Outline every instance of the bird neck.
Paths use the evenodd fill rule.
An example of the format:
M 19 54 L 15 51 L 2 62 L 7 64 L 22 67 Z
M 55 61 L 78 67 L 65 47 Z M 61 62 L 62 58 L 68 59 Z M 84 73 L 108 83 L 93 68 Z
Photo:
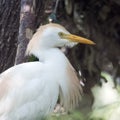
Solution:
M 35 55 L 39 60 L 39 61 L 43 62 L 52 60 L 52 62 L 54 62 L 53 59 L 54 60 L 58 59 L 56 60 L 60 59 L 58 60 L 65 58 L 65 56 L 61 50 L 57 48 L 51 48 L 47 49 L 41 49 L 40 51 L 36 51 L 33 55 Z

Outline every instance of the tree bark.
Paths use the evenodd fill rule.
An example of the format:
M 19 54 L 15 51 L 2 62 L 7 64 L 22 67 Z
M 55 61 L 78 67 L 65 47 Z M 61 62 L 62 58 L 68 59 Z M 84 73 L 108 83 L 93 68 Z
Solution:
M 14 64 L 14 61 L 15 57 L 14 57 L 16 53 L 17 39 L 18 35 L 19 21 L 20 5 L 20 0 L 1 0 L 0 3 L 0 72 L 4 71 L 6 69 Z
M 41 23 L 45 24 L 47 20 L 46 19 L 50 13 L 45 12 L 50 10 L 49 9 L 51 10 L 51 6 L 53 5 L 53 0 L 52 2 L 48 0 L 44 1 L 45 0 L 35 0 L 36 4 L 36 6 L 34 9 L 34 4 L 32 0 L 23 0 L 20 3 L 20 0 L 1 0 L 0 3 L 0 44 L 0 72 L 2 72 L 15 64 L 21 63 L 26 61 L 25 54 L 26 47 L 28 42 L 32 35 L 33 31 L 39 27 Z M 17 50 L 17 54 L 16 52 Z M 29 11 L 26 11 L 27 10 Z
M 27 45 L 29 41 L 32 37 L 33 33 L 35 26 L 34 28 L 35 18 L 35 1 L 33 0 L 21 0 L 21 4 L 20 19 L 20 24 L 19 31 L 18 42 L 17 53 L 15 61 L 15 64 L 19 64 L 26 61 L 25 53 L 27 46 Z

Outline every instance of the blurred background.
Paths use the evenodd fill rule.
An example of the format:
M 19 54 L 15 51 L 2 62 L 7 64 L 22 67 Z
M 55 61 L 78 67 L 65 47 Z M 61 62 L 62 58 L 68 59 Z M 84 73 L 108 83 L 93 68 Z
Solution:
M 119 96 L 120 92 L 119 86 L 120 82 L 120 0 L 58 0 L 1 0 L 0 3 L 0 73 L 12 66 L 29 60 L 24 56 L 25 50 L 28 43 L 31 37 L 29 39 L 25 37 L 27 27 L 31 29 L 29 32 L 29 36 L 33 36 L 32 35 L 40 25 L 52 22 L 58 23 L 64 26 L 70 32 L 87 38 L 92 40 L 97 44 L 94 46 L 82 45 L 80 44 L 71 49 L 65 47 L 64 51 L 67 56 L 78 73 L 78 74 L 84 85 L 83 88 L 84 93 L 83 98 L 76 110 L 67 114 L 62 107 L 58 105 L 58 110 L 53 113 L 53 117 L 49 119 L 70 120 L 81 120 L 85 119 L 96 120 L 119 120 L 120 112 Z M 30 12 L 26 10 L 30 8 L 23 8 L 23 4 L 31 5 Z M 115 114 L 110 117 L 111 112 Z

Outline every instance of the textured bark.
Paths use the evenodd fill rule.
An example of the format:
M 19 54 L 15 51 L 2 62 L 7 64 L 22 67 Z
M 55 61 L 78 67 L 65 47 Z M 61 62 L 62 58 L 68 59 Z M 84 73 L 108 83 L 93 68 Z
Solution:
M 15 57 L 14 57 L 16 53 L 17 39 L 18 35 L 19 21 L 20 4 L 20 1 L 18 0 L 0 0 L 0 72 L 4 71 L 6 69 L 14 64 L 14 61 Z
M 1 72 L 10 67 L 14 65 L 14 61 L 16 65 L 17 64 L 23 62 L 25 62 L 25 56 L 24 56 L 27 44 L 32 35 L 33 31 L 37 29 L 41 23 L 44 24 L 47 22 L 47 18 L 50 13 L 50 12 L 46 12 L 50 10 L 51 11 L 51 9 L 53 6 L 54 1 L 50 2 L 52 1 L 46 0 L 47 1 L 41 0 L 35 0 L 36 6 L 34 9 L 33 1 L 31 0 L 22 0 L 20 3 L 20 0 L 1 0 L 0 3 L 0 44 L 0 72 Z M 25 5 L 29 5 L 27 7 L 23 6 Z M 17 57 L 16 54 L 16 50 L 17 52 Z M 29 8 L 30 5 L 30 10 Z M 21 15 L 20 13 L 21 10 Z M 19 26 L 20 24 L 20 28 Z M 18 48 L 17 46 L 18 44 Z M 27 10 L 29 11 L 26 11 Z
M 21 0 L 21 4 L 20 19 L 19 33 L 18 40 L 17 55 L 16 54 L 15 64 L 18 64 L 26 61 L 25 54 L 26 49 L 27 45 L 33 34 L 34 29 L 35 17 L 35 1 L 33 0 Z

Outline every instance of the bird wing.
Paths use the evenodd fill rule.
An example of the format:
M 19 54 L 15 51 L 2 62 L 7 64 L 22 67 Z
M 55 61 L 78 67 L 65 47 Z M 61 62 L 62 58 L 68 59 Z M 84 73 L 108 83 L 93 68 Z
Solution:
M 32 63 L 25 63 L 18 65 L 15 66 L 10 68 L 4 72 L 0 75 L 0 99 L 4 96 L 9 92 L 10 92 L 10 90 L 17 88 L 19 88 L 20 84 L 21 86 L 23 82 L 24 84 L 26 80 L 31 79 L 35 76 L 35 71 L 36 73 L 35 69 L 39 68 L 38 67 L 38 64 L 40 64 L 39 66 L 42 66 L 41 65 L 41 63 L 37 62 L 35 63 L 37 64 L 35 64 L 31 62 Z M 39 72 L 41 72 L 42 71 L 40 67 Z
M 67 81 L 66 86 L 61 86 L 60 91 L 61 91 L 60 93 L 61 101 L 65 108 L 68 110 L 71 108 L 76 107 L 74 106 L 78 105 L 79 102 L 81 98 L 82 92 L 82 88 L 80 84 L 80 80 L 78 78 L 75 70 L 69 62 L 68 60 L 67 63 L 67 67 L 66 71 L 67 77 Z M 66 88 L 63 88 L 64 87 Z
M 0 115 L 6 113 L 6 114 L 10 113 L 10 115 L 14 118 L 12 118 L 8 120 L 17 120 L 17 118 L 25 118 L 25 116 L 27 116 L 25 120 L 31 120 L 37 117 L 38 116 L 43 116 L 53 110 L 58 96 L 58 92 L 57 88 L 50 86 L 50 84 L 54 85 L 54 83 L 50 83 L 48 80 L 44 80 L 46 79 L 46 77 L 43 72 L 44 72 L 44 65 L 40 64 L 40 62 L 36 62 L 32 63 L 33 62 L 29 63 L 24 63 L 20 65 L 17 65 L 11 68 L 4 72 L 0 75 Z M 38 111 L 42 111 L 40 112 L 38 114 Z M 1 115 L 0 117 L 1 119 Z

